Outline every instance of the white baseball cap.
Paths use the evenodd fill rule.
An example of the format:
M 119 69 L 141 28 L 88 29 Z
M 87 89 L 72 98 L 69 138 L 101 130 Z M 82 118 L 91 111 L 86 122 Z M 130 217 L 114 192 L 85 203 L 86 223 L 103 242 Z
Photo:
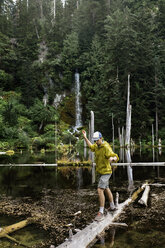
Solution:
M 100 139 L 101 137 L 102 139 L 102 134 L 100 132 L 96 131 L 93 135 L 93 140 L 96 141 Z

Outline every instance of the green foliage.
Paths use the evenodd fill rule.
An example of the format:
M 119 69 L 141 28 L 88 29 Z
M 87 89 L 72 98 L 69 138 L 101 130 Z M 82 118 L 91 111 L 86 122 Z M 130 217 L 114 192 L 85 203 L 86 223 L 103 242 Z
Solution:
M 35 103 L 29 110 L 29 115 L 32 120 L 33 120 L 33 124 L 40 128 L 40 125 L 42 125 L 41 128 L 42 128 L 47 124 L 52 121 L 55 121 L 55 109 L 51 106 L 47 106 L 45 107 L 42 102 L 38 99 L 36 99 Z
M 54 10 L 52 0 L 42 1 L 34 1 L 30 0 L 27 8 L 27 1 L 0 1 L 0 81 L 1 85 L 0 98 L 0 137 L 7 140 L 14 139 L 21 145 L 29 146 L 32 138 L 41 136 L 41 141 L 35 141 L 37 147 L 44 146 L 53 149 L 54 145 L 54 122 L 56 121 L 58 128 L 58 143 L 76 142 L 74 137 L 67 131 L 75 122 L 74 75 L 77 69 L 80 75 L 83 110 L 83 119 L 86 126 L 88 124 L 89 116 L 91 109 L 95 114 L 95 129 L 102 131 L 104 135 L 111 139 L 112 133 L 112 113 L 114 118 L 115 136 L 118 136 L 117 128 L 125 125 L 128 72 L 131 76 L 132 133 L 134 139 L 141 137 L 147 138 L 151 132 L 151 126 L 155 121 L 155 114 L 158 113 L 159 134 L 164 138 L 165 95 L 165 85 L 164 26 L 164 13 L 165 5 L 163 0 L 154 1 L 150 0 L 115 0 L 109 1 L 85 0 L 81 1 L 67 0 L 64 7 L 61 0 L 56 0 L 56 6 Z M 62 94 L 66 92 L 67 97 L 56 111 L 52 105 L 56 94 Z M 45 93 L 49 96 L 48 102 L 45 107 L 42 100 Z M 46 52 L 43 60 L 40 59 L 42 52 Z M 41 44 L 45 44 L 45 51 L 42 50 Z M 66 125 L 59 121 L 59 117 L 64 121 Z
M 16 144 L 16 146 L 20 148 L 21 147 L 25 148 L 29 148 L 29 147 L 31 144 L 31 140 L 27 133 L 23 131 L 21 131 L 20 133 L 19 131 L 18 138 Z
M 0 145 L 0 150 L 3 151 L 9 149 L 10 147 L 8 142 L 2 142 L 1 140 Z
M 76 70 L 78 66 L 79 48 L 78 36 L 77 33 L 73 32 L 72 33 L 68 35 L 64 42 L 62 54 L 62 62 L 64 70 L 64 75 L 63 82 L 66 88 L 70 88 L 73 83 L 74 80 L 73 75 L 75 74 L 73 74 Z

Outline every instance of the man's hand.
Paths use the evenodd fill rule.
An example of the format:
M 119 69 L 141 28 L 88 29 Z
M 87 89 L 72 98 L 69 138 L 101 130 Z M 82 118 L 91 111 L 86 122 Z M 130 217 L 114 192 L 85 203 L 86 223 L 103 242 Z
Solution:
M 90 147 L 92 144 L 88 139 L 86 135 L 86 131 L 84 130 L 82 130 L 82 133 L 85 140 L 88 146 Z
M 86 138 L 86 131 L 84 130 L 82 130 L 82 135 L 83 133 L 84 138 Z
M 117 157 L 115 155 L 114 157 L 110 157 L 109 160 L 111 162 L 115 161 L 116 162 L 117 161 Z

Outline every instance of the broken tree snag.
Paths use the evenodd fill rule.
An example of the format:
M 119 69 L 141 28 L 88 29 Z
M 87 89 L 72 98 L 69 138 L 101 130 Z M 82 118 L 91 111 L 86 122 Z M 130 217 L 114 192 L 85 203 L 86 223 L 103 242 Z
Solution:
M 94 221 L 89 225 L 85 228 L 74 235 L 68 240 L 63 243 L 56 248 L 77 248 L 79 243 L 80 245 L 81 243 L 81 248 L 85 248 L 89 246 L 96 238 L 98 236 L 105 230 L 114 223 L 118 218 L 123 211 L 124 208 L 133 202 L 137 198 L 139 193 L 144 190 L 144 185 L 141 186 L 132 196 L 122 203 L 120 204 L 118 204 L 118 206 L 117 210 L 113 212 L 113 214 L 108 212 L 103 221 L 99 222 Z M 119 223 L 116 224 L 119 225 Z
M 150 186 L 148 184 L 147 186 L 146 184 L 145 189 L 141 198 L 138 202 L 139 203 L 146 206 L 147 207 L 148 198 L 150 190 Z
M 131 201 L 132 199 L 131 203 L 132 202 L 136 200 L 140 192 L 141 193 L 143 191 L 146 185 L 147 184 L 143 184 L 137 191 L 135 191 L 131 197 Z

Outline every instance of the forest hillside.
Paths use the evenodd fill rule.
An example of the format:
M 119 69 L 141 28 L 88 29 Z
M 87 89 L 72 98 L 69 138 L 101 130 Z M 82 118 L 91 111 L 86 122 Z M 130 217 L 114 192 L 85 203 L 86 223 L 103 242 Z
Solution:
M 77 0 L 67 0 L 63 2 L 59 0 L 0 0 L 0 7 L 0 143 L 0 149 L 6 149 L 10 147 L 28 147 L 35 143 L 39 147 L 53 148 L 55 132 L 58 132 L 58 142 L 68 143 L 75 140 L 67 129 L 75 126 L 75 73 L 79 73 L 81 85 L 81 95 L 82 117 L 83 126 L 88 127 L 91 109 L 95 114 L 95 130 L 100 130 L 109 141 L 112 139 L 112 115 L 115 131 L 115 138 L 118 139 L 118 129 L 125 126 L 126 118 L 127 88 L 128 73 L 130 75 L 131 90 L 130 99 L 132 107 L 132 124 L 131 137 L 136 143 L 140 140 L 150 142 L 153 124 L 156 142 L 160 137 L 165 145 L 165 53 L 165 45 L 164 41 L 165 33 L 165 1 L 161 0 Z

